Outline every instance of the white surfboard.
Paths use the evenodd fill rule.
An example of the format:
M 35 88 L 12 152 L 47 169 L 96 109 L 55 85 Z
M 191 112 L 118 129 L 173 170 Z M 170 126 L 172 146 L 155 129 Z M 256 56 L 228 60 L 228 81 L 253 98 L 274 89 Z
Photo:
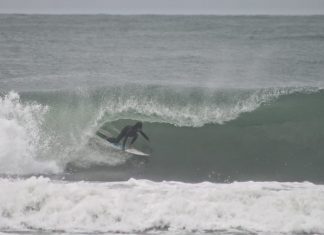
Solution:
M 124 150 L 122 149 L 122 145 L 118 144 L 114 144 L 107 141 L 109 145 L 110 145 L 115 149 L 126 152 L 133 155 L 140 156 L 145 156 L 147 157 L 151 155 L 147 153 L 145 153 L 135 148 L 127 148 Z
M 131 154 L 139 156 L 145 156 L 147 157 L 151 155 L 146 153 L 145 153 L 137 149 L 133 148 L 127 148 L 129 149 L 125 149 L 124 151 Z

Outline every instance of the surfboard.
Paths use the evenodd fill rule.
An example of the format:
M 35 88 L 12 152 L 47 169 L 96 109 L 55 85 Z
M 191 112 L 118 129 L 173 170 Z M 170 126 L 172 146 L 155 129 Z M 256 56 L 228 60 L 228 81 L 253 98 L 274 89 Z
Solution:
M 122 149 L 122 145 L 120 144 L 115 144 L 108 141 L 106 140 L 112 135 L 109 132 L 101 129 L 97 131 L 96 135 L 99 137 L 112 147 L 117 150 L 121 151 L 137 156 L 143 156 L 148 157 L 151 155 L 143 152 L 137 149 L 132 147 L 133 148 L 127 148 L 124 150 Z
M 145 153 L 135 148 L 127 148 L 124 150 L 123 151 L 121 147 L 120 146 L 120 150 L 131 154 L 133 155 L 140 156 L 145 156 L 147 157 L 151 155 L 147 153 Z

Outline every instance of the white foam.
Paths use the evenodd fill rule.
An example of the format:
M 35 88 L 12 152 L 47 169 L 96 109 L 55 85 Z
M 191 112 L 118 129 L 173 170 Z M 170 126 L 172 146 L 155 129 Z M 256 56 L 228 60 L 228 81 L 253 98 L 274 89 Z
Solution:
M 307 183 L 249 182 L 226 184 L 215 184 L 211 183 L 189 184 L 174 182 L 165 182 L 157 183 L 149 181 L 132 179 L 126 182 L 108 183 L 65 182 L 53 181 L 46 178 L 37 178 L 33 177 L 25 180 L 0 179 L 0 231 L 16 231 L 35 230 L 75 232 L 115 232 L 130 233 L 166 229 L 173 232 L 180 231 L 244 231 L 259 233 L 324 233 L 324 186 Z
M 42 162 L 36 159 L 37 154 L 40 149 L 46 145 L 46 140 L 41 140 L 40 133 L 40 127 L 43 120 L 43 116 L 47 110 L 47 108 L 36 103 L 30 104 L 22 104 L 18 94 L 13 92 L 11 92 L 2 98 L 0 96 L 0 173 L 5 174 L 16 174 L 43 173 L 54 172 L 58 169 L 53 162 Z

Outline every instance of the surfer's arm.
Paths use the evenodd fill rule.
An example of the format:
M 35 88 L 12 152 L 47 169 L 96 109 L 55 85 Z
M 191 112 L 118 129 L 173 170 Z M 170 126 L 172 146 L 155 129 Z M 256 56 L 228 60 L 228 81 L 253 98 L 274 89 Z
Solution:
M 131 145 L 135 142 L 138 136 L 137 133 L 133 138 L 130 144 Z
M 139 131 L 144 138 L 148 141 L 149 141 L 149 139 L 147 135 L 142 131 Z

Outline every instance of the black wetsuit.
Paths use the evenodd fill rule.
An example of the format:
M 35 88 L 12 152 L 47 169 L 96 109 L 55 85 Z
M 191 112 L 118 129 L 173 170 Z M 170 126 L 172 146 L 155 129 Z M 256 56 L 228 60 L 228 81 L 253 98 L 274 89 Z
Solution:
M 142 130 L 134 126 L 127 126 L 123 128 L 119 135 L 115 138 L 107 138 L 108 141 L 112 143 L 119 143 L 122 138 L 124 138 L 123 144 L 122 146 L 124 150 L 125 148 L 125 147 L 127 140 L 129 137 L 133 137 L 133 138 L 130 144 L 133 144 L 136 140 L 138 136 L 138 131 L 146 140 L 150 140 L 149 139 Z

